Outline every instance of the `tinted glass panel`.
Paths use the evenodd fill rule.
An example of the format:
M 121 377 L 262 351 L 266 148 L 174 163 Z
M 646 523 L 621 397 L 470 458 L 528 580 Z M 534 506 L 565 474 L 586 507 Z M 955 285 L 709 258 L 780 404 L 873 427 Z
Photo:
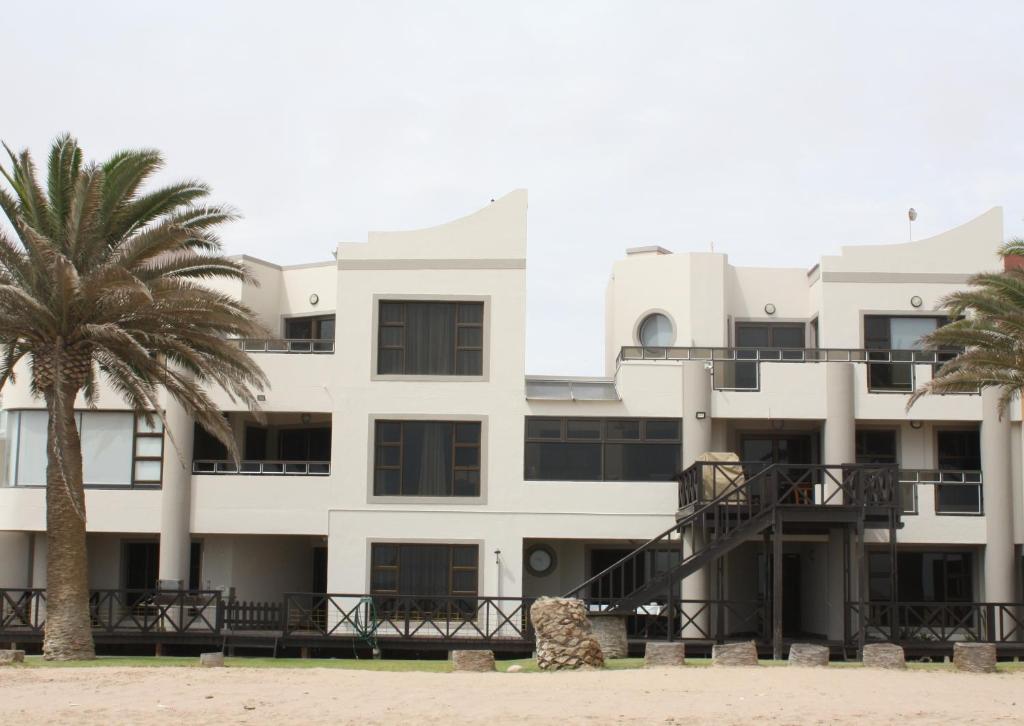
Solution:
M 527 420 L 527 438 L 556 439 L 561 438 L 561 419 L 549 419 L 535 418 Z
M 601 479 L 601 455 L 602 445 L 598 443 L 549 443 L 527 442 L 525 447 L 526 463 L 526 479 L 535 479 L 579 481 L 597 481 Z
M 639 419 L 626 420 L 610 420 L 606 422 L 606 437 L 609 439 L 631 439 L 636 440 L 640 438 L 640 430 Z
M 608 481 L 670 481 L 680 471 L 680 449 L 676 446 L 661 444 L 630 444 L 606 443 L 605 448 L 605 467 L 604 478 Z
M 681 422 L 677 420 L 648 420 L 646 423 L 646 438 L 651 439 L 680 440 L 680 434 Z

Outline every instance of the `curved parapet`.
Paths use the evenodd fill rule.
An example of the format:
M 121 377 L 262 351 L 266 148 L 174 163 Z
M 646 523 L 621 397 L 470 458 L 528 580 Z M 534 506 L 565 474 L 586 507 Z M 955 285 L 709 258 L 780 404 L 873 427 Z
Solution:
M 370 232 L 366 244 L 342 244 L 338 250 L 338 263 L 341 268 L 359 268 L 362 261 L 440 260 L 451 261 L 506 260 L 509 267 L 525 267 L 527 194 L 526 190 L 520 189 L 507 194 L 474 213 L 447 223 L 418 230 Z

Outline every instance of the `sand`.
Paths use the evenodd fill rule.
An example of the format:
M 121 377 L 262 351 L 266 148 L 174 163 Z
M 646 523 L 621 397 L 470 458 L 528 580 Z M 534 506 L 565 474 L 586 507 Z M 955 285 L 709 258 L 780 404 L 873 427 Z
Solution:
M 366 724 L 674 724 L 748 724 L 755 721 L 779 724 L 900 724 L 1024 723 L 1024 672 L 978 675 L 928 671 L 890 672 L 854 668 L 798 669 L 765 666 L 754 668 L 697 668 L 593 672 L 472 674 L 371 672 L 338 669 L 200 668 L 9 668 L 0 670 L 0 711 L 6 724 L 61 723 L 90 724 L 297 723 Z

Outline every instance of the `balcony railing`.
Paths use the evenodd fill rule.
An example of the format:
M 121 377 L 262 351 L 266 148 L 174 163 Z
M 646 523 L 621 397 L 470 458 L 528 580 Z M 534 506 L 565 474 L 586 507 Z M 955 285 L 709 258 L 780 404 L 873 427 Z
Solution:
M 983 502 L 983 475 L 981 471 L 973 470 L 959 470 L 917 469 L 899 471 L 899 482 L 903 491 L 903 514 L 918 514 L 918 485 L 933 485 L 935 509 L 936 515 L 980 515 L 984 513 Z
M 331 339 L 289 339 L 269 338 L 267 339 L 238 339 L 238 344 L 241 349 L 247 352 L 254 353 L 311 353 L 316 354 L 333 353 L 335 349 L 335 341 Z
M 883 602 L 847 603 L 847 613 L 853 632 L 863 626 L 865 641 L 886 641 L 907 644 L 921 643 L 930 645 L 958 642 L 979 642 L 1016 643 L 1024 636 L 1024 614 L 1019 603 L 955 602 L 898 602 Z
M 325 476 L 330 474 L 330 461 L 246 460 L 237 462 L 230 460 L 193 460 L 192 474 L 217 475 L 262 475 L 275 476 L 286 475 L 309 476 Z
M 887 392 L 910 393 L 916 388 L 914 365 L 932 365 L 933 371 L 958 355 L 957 351 L 889 349 L 795 348 L 678 347 L 656 348 L 652 347 L 628 346 L 620 350 L 617 362 L 644 360 L 703 361 L 713 363 L 714 389 L 719 390 L 760 391 L 760 364 L 764 362 L 805 363 L 849 362 L 868 364 L 868 387 L 871 392 Z

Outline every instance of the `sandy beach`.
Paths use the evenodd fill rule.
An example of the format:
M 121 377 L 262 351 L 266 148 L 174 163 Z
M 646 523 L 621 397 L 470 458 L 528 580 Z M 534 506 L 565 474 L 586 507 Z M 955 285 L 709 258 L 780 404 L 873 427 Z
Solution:
M 7 723 L 144 724 L 242 723 L 423 724 L 673 724 L 748 724 L 756 721 L 776 724 L 953 723 L 1024 723 L 1024 672 L 972 675 L 927 671 L 889 672 L 856 668 L 792 669 L 784 667 L 732 668 L 698 668 L 555 673 L 479 674 L 370 672 L 336 669 L 94 667 L 90 668 L 10 668 L 0 671 L 0 707 Z

